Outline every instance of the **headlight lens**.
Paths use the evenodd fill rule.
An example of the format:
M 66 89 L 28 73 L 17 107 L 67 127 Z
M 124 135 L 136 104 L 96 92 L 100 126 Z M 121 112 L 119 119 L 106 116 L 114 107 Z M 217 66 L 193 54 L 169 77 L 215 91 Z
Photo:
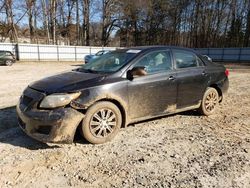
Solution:
M 60 107 L 68 105 L 71 101 L 79 97 L 81 93 L 79 92 L 75 93 L 65 94 L 53 94 L 45 97 L 40 104 L 39 108 L 53 108 Z

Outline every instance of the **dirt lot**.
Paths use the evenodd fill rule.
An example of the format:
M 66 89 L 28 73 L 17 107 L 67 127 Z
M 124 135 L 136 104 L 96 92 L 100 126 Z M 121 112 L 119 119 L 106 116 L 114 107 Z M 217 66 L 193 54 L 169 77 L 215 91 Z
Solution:
M 19 96 L 27 84 L 42 77 L 66 70 L 72 69 L 76 65 L 57 63 L 49 64 L 26 63 L 17 64 L 12 67 L 0 66 L 0 187 L 107 187 L 217 187 L 250 187 L 250 70 L 239 70 L 231 71 L 230 78 L 230 88 L 226 99 L 217 114 L 209 117 L 200 116 L 195 112 L 187 112 L 159 119 L 139 123 L 122 130 L 113 141 L 102 145 L 90 145 L 78 137 L 73 145 L 63 145 L 43 144 L 35 141 L 24 134 L 17 126 L 15 107 Z

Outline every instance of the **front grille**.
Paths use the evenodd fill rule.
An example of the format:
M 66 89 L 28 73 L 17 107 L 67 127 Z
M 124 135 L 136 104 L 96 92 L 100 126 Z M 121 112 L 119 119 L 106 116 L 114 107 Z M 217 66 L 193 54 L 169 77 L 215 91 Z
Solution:
M 27 96 L 23 95 L 21 99 L 21 103 L 25 105 L 26 106 L 27 106 L 34 100 L 32 98 Z
M 39 126 L 38 130 L 37 128 L 36 131 L 37 133 L 49 135 L 49 134 L 51 130 L 51 126 Z
M 40 92 L 35 90 L 28 87 L 28 88 L 25 89 L 22 96 L 21 95 L 20 102 L 22 110 L 29 108 L 30 108 L 36 103 L 37 103 L 44 98 L 45 94 L 44 94 Z

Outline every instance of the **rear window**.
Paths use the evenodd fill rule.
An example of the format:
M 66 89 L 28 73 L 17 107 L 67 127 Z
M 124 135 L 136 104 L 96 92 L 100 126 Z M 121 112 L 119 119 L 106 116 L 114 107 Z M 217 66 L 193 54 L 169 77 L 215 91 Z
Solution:
M 173 52 L 176 62 L 176 67 L 179 68 L 185 68 L 196 67 L 202 63 L 203 62 L 198 62 L 198 57 L 193 53 L 188 51 L 180 50 L 173 50 Z

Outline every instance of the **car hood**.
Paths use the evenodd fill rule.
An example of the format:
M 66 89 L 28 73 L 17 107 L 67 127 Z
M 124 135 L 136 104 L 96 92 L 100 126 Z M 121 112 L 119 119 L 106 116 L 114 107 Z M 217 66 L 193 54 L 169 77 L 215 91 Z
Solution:
M 48 94 L 55 93 L 69 92 L 83 89 L 87 87 L 90 87 L 96 84 L 105 78 L 105 76 L 104 75 L 88 73 L 81 72 L 75 71 L 71 71 L 48 77 L 43 79 L 35 82 L 29 85 L 29 87 L 39 91 L 44 92 Z

